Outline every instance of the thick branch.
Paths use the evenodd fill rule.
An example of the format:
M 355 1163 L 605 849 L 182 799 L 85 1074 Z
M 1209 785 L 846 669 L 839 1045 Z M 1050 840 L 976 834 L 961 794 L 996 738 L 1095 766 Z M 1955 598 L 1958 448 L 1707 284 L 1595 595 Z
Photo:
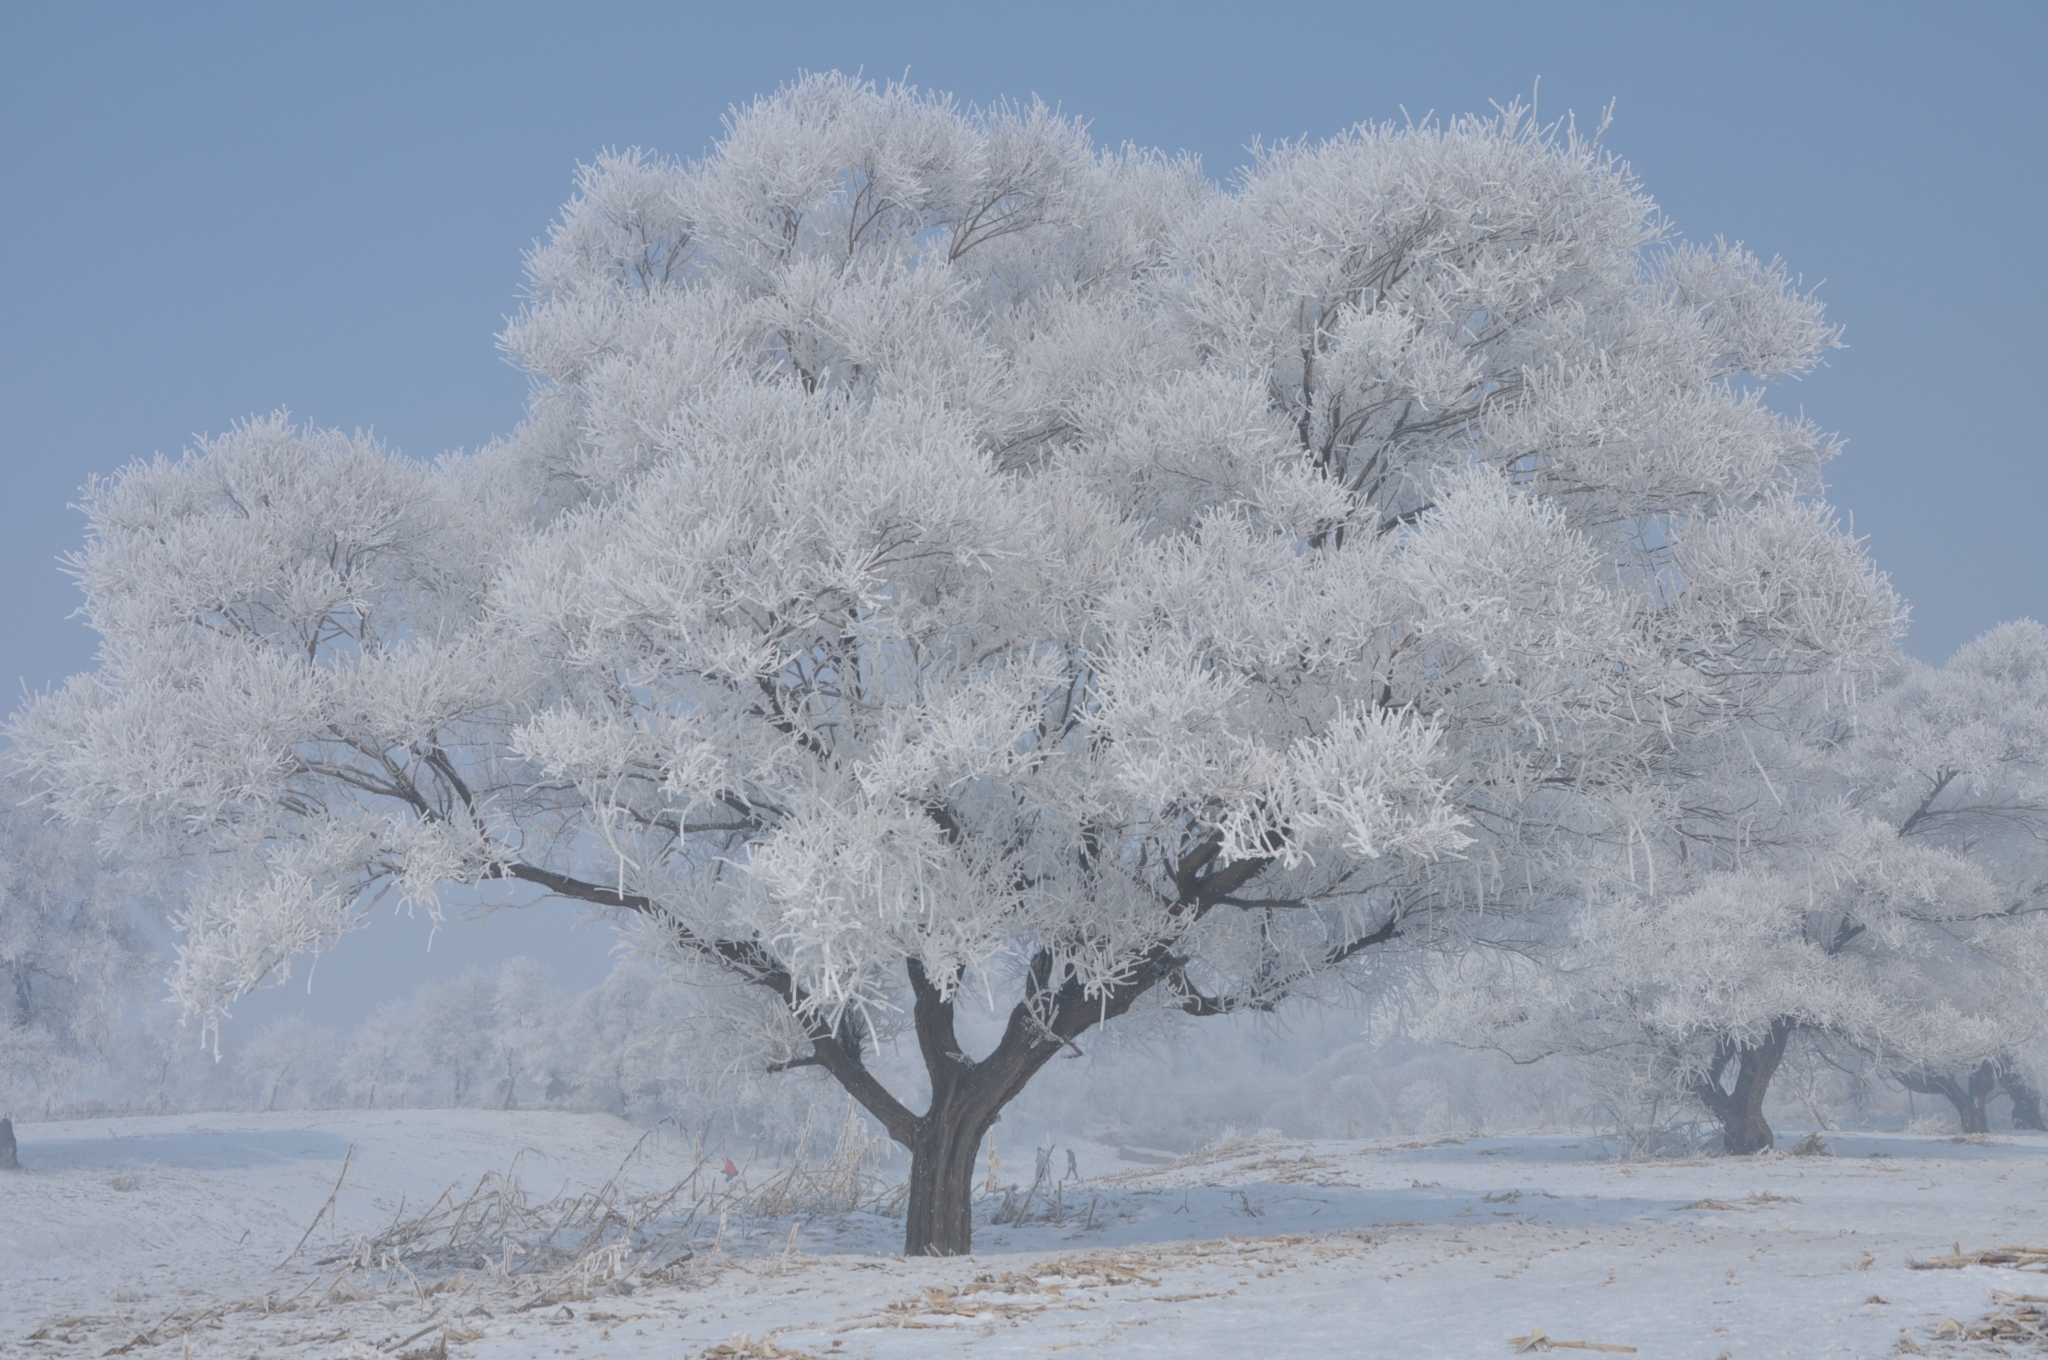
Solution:
M 651 900 L 642 895 L 624 892 L 517 861 L 498 865 L 501 876 L 538 885 L 558 896 L 605 906 L 623 908 L 650 915 L 654 914 L 655 908 Z
M 773 991 L 793 1013 L 802 1016 L 813 1050 L 810 1056 L 792 1061 L 787 1066 L 822 1066 L 899 1141 L 907 1141 L 914 1133 L 917 1118 L 862 1064 L 856 1031 L 838 1035 L 821 1019 L 805 1015 L 807 997 L 784 966 L 755 941 L 704 940 L 671 918 L 664 922 L 679 944 L 734 971 L 748 981 Z M 516 861 L 499 866 L 504 876 L 538 885 L 559 896 L 656 915 L 658 910 L 650 899 Z
M 941 1086 L 948 1084 L 964 1069 L 974 1066 L 962 1050 L 955 1028 L 955 1010 L 952 1002 L 930 978 L 919 959 L 907 958 L 905 964 L 914 999 L 913 1020 L 922 1056 L 933 1085 L 935 1104 Z
M 1900 826 L 1897 834 L 1901 837 L 1910 835 L 1920 823 L 1930 815 L 1937 799 L 1958 773 L 1953 770 L 1943 770 L 1937 774 L 1928 793 L 1919 805 Z
M 1334 966 L 1365 950 L 1385 943 L 1400 936 L 1398 915 L 1390 914 L 1386 921 L 1374 930 L 1330 949 L 1325 956 L 1326 965 Z

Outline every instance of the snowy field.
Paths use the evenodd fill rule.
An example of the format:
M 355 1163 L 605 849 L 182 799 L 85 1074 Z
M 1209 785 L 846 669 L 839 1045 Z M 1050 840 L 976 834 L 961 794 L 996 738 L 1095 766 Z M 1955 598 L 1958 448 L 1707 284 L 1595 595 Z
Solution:
M 1509 1356 L 1533 1337 L 1632 1348 L 1643 1357 L 1800 1357 L 1999 1353 L 1999 1342 L 1940 1338 L 1944 1323 L 2029 1310 L 2006 1295 L 2048 1295 L 2048 1260 L 1916 1270 L 1909 1263 L 2008 1244 L 2048 1247 L 2048 1137 L 2005 1134 L 1973 1143 L 1936 1137 L 1829 1135 L 1833 1155 L 1623 1163 L 1597 1140 L 1554 1135 L 1406 1142 L 1256 1140 L 1153 1166 L 1142 1151 L 1077 1144 L 1082 1180 L 1014 1226 L 986 1225 L 1005 1197 L 987 1199 L 973 1258 L 910 1262 L 890 1255 L 901 1227 L 883 1211 L 772 1213 L 802 1186 L 757 1163 L 728 1183 L 723 1158 L 603 1116 L 460 1110 L 137 1118 L 21 1126 L 22 1172 L 0 1176 L 0 1355 L 202 1357 L 847 1356 L 1038 1355 L 1067 1350 L 1141 1356 Z M 565 1218 L 584 1243 L 617 1239 L 626 1220 L 639 1235 L 612 1250 L 547 1252 L 542 1239 Z M 435 1269 L 430 1250 L 437 1241 L 491 1244 L 492 1265 Z M 400 1268 L 391 1266 L 392 1227 L 427 1216 Z

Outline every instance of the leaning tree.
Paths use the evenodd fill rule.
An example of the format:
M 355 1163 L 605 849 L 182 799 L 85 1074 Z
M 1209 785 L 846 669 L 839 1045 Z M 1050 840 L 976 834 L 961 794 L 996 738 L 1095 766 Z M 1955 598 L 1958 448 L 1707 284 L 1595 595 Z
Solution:
M 352 930 L 381 891 L 430 906 L 448 886 L 499 880 L 637 918 L 681 970 L 745 998 L 779 1065 L 822 1068 L 911 1152 L 907 1251 L 967 1251 L 975 1148 L 1008 1101 L 1087 1031 L 1142 1006 L 1213 1017 L 1328 988 L 1390 944 L 1494 939 L 1564 891 L 1586 851 L 1640 836 L 1644 789 L 1669 784 L 1674 735 L 1766 721 L 1786 691 L 1845 677 L 1890 643 L 1891 595 L 1813 497 L 1832 441 L 1762 403 L 1760 380 L 1809 368 L 1835 340 L 1813 301 L 1741 249 L 1675 244 L 1629 173 L 1586 138 L 1509 113 L 1271 148 L 1225 190 L 1184 160 L 1091 146 L 1081 126 L 1036 106 L 971 112 L 915 90 L 821 75 L 739 111 L 705 162 L 603 157 L 530 261 L 531 299 L 503 342 L 536 381 L 528 418 L 504 443 L 429 466 L 271 418 L 89 487 L 90 540 L 76 562 L 103 663 L 17 718 L 16 740 L 79 817 L 181 865 L 189 895 L 176 987 L 205 1014 Z M 902 1034 L 923 1062 L 924 1090 L 889 1090 L 872 1058 Z M 970 1010 L 1010 997 L 986 1043 L 962 1038 Z

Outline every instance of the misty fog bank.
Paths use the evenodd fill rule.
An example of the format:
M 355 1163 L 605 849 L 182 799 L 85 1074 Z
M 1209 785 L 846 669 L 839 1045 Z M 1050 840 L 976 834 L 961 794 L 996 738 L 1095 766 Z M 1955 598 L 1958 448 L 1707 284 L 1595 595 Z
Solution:
M 321 1026 L 294 1014 L 223 1036 L 218 1057 L 169 1011 L 131 999 L 118 1034 L 98 1059 L 39 1089 L 16 1088 L 10 1111 L 21 1121 L 220 1111 L 477 1108 L 606 1112 L 643 1126 L 667 1119 L 710 1139 L 756 1146 L 768 1157 L 789 1156 L 820 1109 L 839 1110 L 846 1098 L 816 1071 L 771 1072 L 715 1023 L 706 1025 L 697 998 L 642 962 L 621 963 L 599 986 L 577 993 L 556 989 L 542 964 L 518 958 L 419 987 L 352 1028 Z M 1641 1107 L 1568 1058 L 1518 1065 L 1497 1054 L 1406 1040 L 1392 1022 L 1357 1011 L 1298 1008 L 1272 1017 L 1214 1020 L 1198 1034 L 1126 1021 L 1061 1059 L 1006 1112 L 995 1136 L 1009 1147 L 1078 1138 L 1153 1155 L 1182 1155 L 1231 1136 L 1268 1132 L 1295 1138 L 1437 1137 L 1553 1128 L 1611 1135 L 1622 1152 L 1691 1153 L 1709 1145 L 1699 1111 Z M 1768 1113 L 1777 1127 L 1953 1133 L 1958 1121 L 1946 1104 L 1830 1062 L 1812 1049 L 1795 1049 L 1774 1087 Z M 876 1054 L 877 1072 L 914 1090 L 919 1066 L 899 1043 Z M 1992 1127 L 2013 1127 L 2008 1102 L 1993 1100 Z

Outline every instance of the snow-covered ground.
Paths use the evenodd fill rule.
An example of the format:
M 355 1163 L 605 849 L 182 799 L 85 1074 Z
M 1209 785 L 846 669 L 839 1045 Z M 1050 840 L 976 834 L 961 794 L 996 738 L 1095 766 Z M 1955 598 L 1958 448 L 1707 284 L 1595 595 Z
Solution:
M 1142 1356 L 1508 1356 L 1529 1335 L 1632 1347 L 1643 1357 L 1885 1356 L 1906 1338 L 1930 1354 L 1991 1352 L 1987 1343 L 1936 1340 L 1944 1319 L 1979 1320 L 2006 1294 L 2048 1295 L 2048 1272 L 2005 1265 L 1915 1270 L 1907 1262 L 2003 1244 L 2048 1245 L 2048 1138 L 1829 1135 L 1832 1156 L 1624 1163 L 1597 1140 L 1555 1134 L 1420 1142 L 1249 1141 L 1159 1166 L 1084 1142 L 1077 1149 L 1085 1180 L 1023 1226 L 977 1225 L 977 1255 L 940 1261 L 893 1258 L 901 1226 L 884 1212 L 749 1215 L 775 1171 L 751 1164 L 733 1184 L 675 1135 L 654 1136 L 604 1116 L 459 1110 L 138 1118 L 19 1126 L 23 1172 L 0 1175 L 0 1356 L 462 1356 L 1035 1356 L 1064 1349 Z M 667 1209 L 667 1245 L 527 1275 L 501 1247 L 495 1268 L 449 1275 L 365 1265 L 361 1243 L 455 1187 L 462 1202 L 485 1174 L 515 1169 L 530 1211 L 569 1205 L 625 1168 L 605 1203 L 629 1206 L 698 1170 L 697 1184 Z M 1030 1179 L 1031 1149 L 1004 1153 L 1003 1180 Z

